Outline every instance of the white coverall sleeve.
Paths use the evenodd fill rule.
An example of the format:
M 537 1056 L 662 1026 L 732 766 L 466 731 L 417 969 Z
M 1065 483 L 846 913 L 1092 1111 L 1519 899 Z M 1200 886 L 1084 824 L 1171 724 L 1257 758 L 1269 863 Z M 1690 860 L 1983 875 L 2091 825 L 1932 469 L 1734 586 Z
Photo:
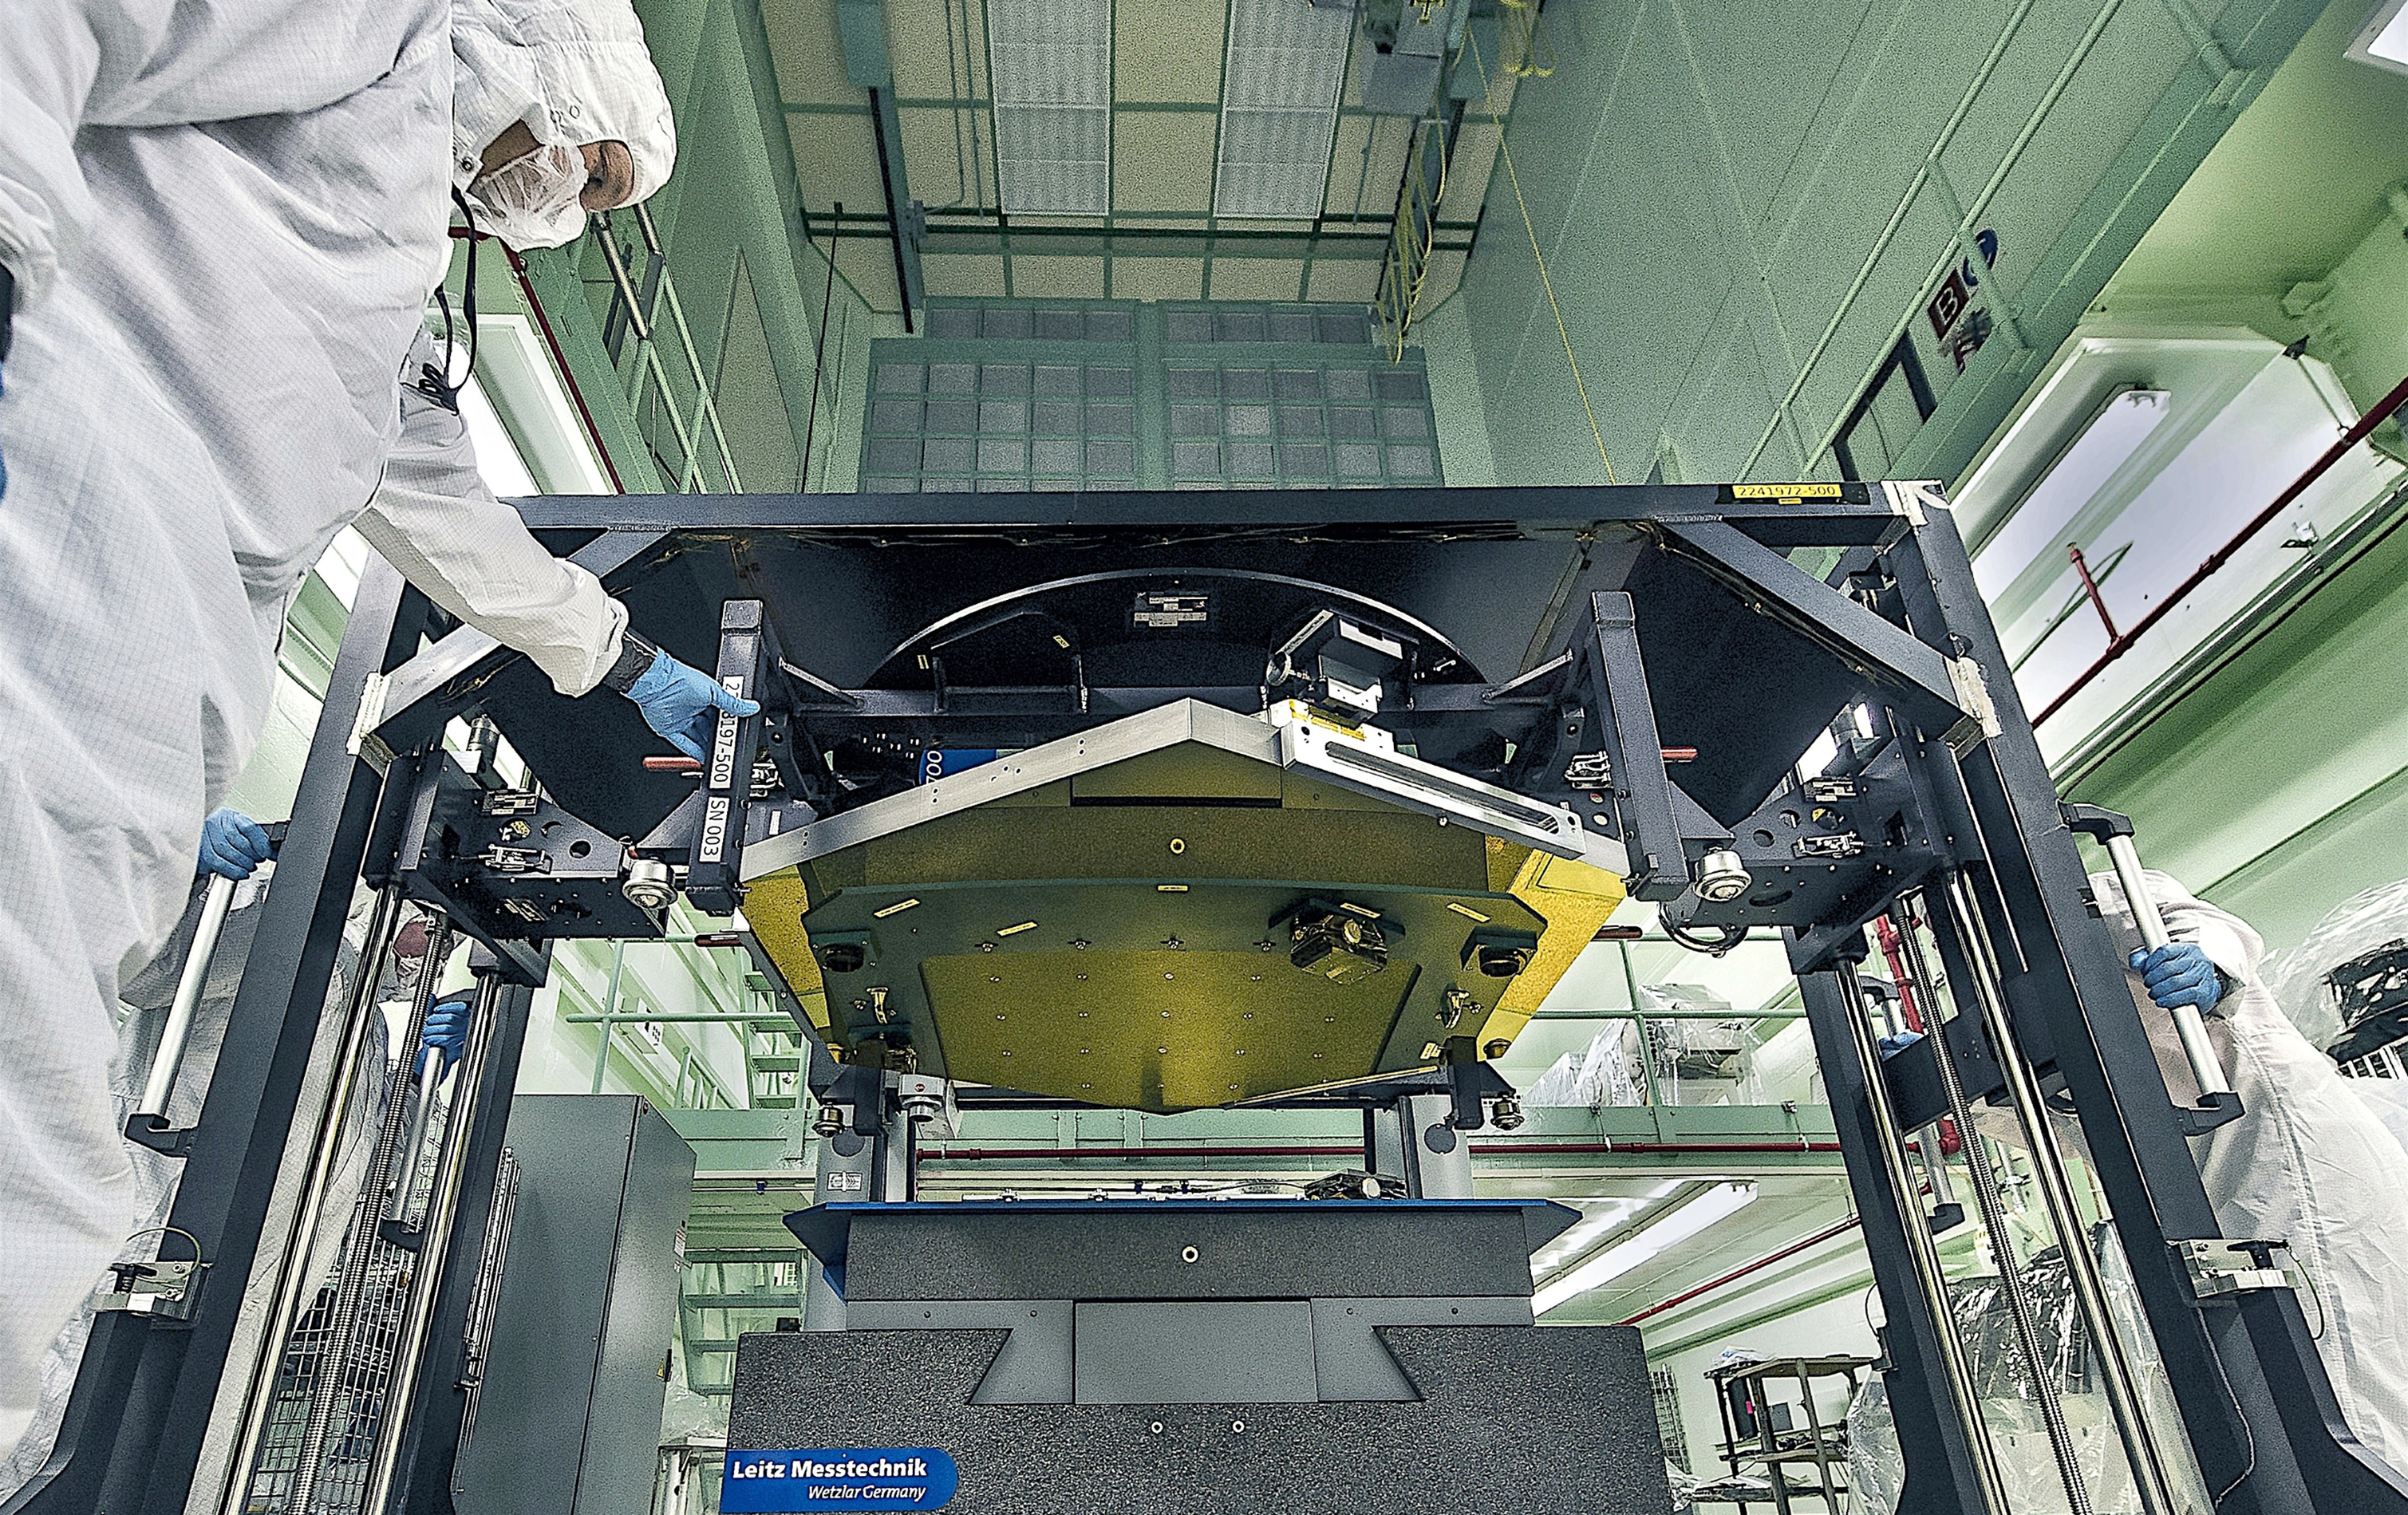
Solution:
M 415 7 L 314 0 L 8 0 L 0 6 L 0 263 L 16 278 L 21 310 L 38 303 L 85 236 L 95 214 L 93 192 L 77 153 L 77 135 L 87 126 L 151 127 L 306 113 L 364 91 L 393 68 L 396 50 L 414 21 Z
M 453 615 L 528 656 L 565 695 L 580 695 L 595 688 L 619 657 L 627 613 L 591 572 L 552 554 L 534 539 L 515 511 L 500 503 L 477 470 L 473 449 L 461 418 L 407 383 L 400 388 L 404 427 L 376 493 L 355 525 L 365 538 L 415 586 Z M 428 339 L 413 347 L 407 376 L 416 376 L 421 361 L 439 361 L 439 350 Z
M 18 306 L 28 309 L 42 297 L 93 216 L 92 195 L 75 154 L 75 139 L 104 68 L 122 74 L 156 48 L 171 9 L 168 0 L 10 0 L 0 7 L 0 263 L 16 278 Z

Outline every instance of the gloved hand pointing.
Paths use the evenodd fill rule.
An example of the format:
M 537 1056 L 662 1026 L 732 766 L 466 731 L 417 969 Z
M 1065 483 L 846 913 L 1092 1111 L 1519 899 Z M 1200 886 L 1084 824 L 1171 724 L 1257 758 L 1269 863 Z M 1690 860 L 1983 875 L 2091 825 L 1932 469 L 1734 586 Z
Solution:
M 758 713 L 758 703 L 737 695 L 707 675 L 659 650 L 650 666 L 626 688 L 626 696 L 638 706 L 648 724 L 687 756 L 699 761 L 713 734 L 718 711 L 724 710 L 741 717 Z
M 2132 952 L 2128 966 L 2140 973 L 2153 1001 L 2163 1008 L 2192 1005 L 2203 1013 L 2212 1010 L 2223 995 L 2221 974 L 2201 948 L 2193 943 L 2172 942 L 2151 950 Z
M 422 1037 L 422 1048 L 413 1068 L 414 1074 L 422 1073 L 429 1056 L 440 1056 L 442 1071 L 447 1074 L 464 1051 L 473 1012 L 474 992 L 465 991 L 444 997 L 429 1007 Z
M 266 832 L 251 819 L 232 808 L 221 808 L 206 818 L 198 862 L 201 870 L 236 880 L 245 879 L 272 855 L 273 845 Z

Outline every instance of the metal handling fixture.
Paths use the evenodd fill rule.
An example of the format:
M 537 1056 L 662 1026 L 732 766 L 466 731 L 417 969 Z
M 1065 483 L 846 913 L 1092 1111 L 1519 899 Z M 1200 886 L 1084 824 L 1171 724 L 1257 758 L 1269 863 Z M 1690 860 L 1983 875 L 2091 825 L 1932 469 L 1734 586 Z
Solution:
M 212 872 L 203 886 L 203 905 L 153 1055 L 139 1101 L 123 1129 L 127 1138 L 176 1158 L 189 1154 L 192 1131 L 175 1128 L 167 1113 L 223 928 L 235 899 L 237 881 Z M 280 822 L 265 828 L 271 846 L 271 859 L 281 845 L 287 828 Z
M 158 1263 L 193 1279 L 178 1310 L 104 1308 L 51 1464 L 7 1511 L 181 1511 L 197 1475 L 205 1506 L 294 1511 L 295 1486 L 250 1480 L 279 1404 L 277 1365 L 237 1346 L 247 1278 L 279 1340 L 310 1307 L 292 1258 L 309 1250 L 346 1085 L 300 1109 L 307 1050 L 321 1028 L 351 1057 L 374 993 L 326 994 L 357 883 L 382 891 L 368 961 L 413 911 L 470 940 L 482 993 L 438 1140 L 414 1141 L 396 1098 L 362 1214 L 396 1269 L 394 1344 L 350 1509 L 440 1515 L 482 1367 L 509 1208 L 501 1135 L 528 1003 L 556 940 L 660 938 L 671 900 L 723 917 L 810 1046 L 817 1202 L 788 1220 L 811 1260 L 801 1327 L 742 1341 L 728 1456 L 781 1448 L 921 1445 L 959 1461 L 957 1508 L 1175 1508 L 1656 1510 L 1667 1496 L 1636 1331 L 1532 1328 L 1529 1253 L 1566 1221 L 1554 1206 L 1473 1198 L 1469 1140 L 1523 1118 L 1495 1063 L 1622 898 L 1652 900 L 1676 940 L 1708 953 L 1777 928 L 1799 982 L 1884 1309 L 1882 1370 L 1906 1465 L 1902 1510 L 2008 1515 L 2010 1450 L 1994 1435 L 1934 1233 L 1977 1217 L 2053 1474 L 2076 1515 L 2103 1503 L 2058 1395 L 2016 1239 L 2028 1223 L 2053 1233 L 2140 1508 L 2172 1515 L 2197 1479 L 2227 1515 L 2408 1511 L 2408 1483 L 2349 1436 L 2279 1255 L 2283 1238 L 2220 1236 L 2189 1140 L 2243 1113 L 2200 1029 L 2185 1027 L 2200 1102 L 2171 1095 L 2085 877 L 2077 832 L 2104 841 L 2148 941 L 2160 941 L 2124 818 L 2058 802 L 1944 501 L 1928 483 L 1845 483 L 1194 495 L 624 497 L 518 502 L 530 524 L 605 579 L 646 635 L 764 706 L 720 721 L 704 763 L 670 762 L 624 701 L 564 701 L 537 671 L 369 565 Z M 1300 1202 L 924 1203 L 918 1151 L 984 1101 L 1022 1108 L 1339 1108 L 1362 1114 L 1362 1159 Z M 2059 1140 L 2073 1122 L 2128 1269 L 2145 1342 L 2121 1337 Z M 263 1236 L 280 1168 L 307 1196 L 290 1235 Z M 222 1381 L 245 1418 L 231 1458 L 208 1433 Z M 1816 773 L 1799 757 L 1842 717 L 1854 736 Z M 532 779 L 505 786 L 482 754 L 506 737 Z M 454 717 L 480 732 L 471 764 L 441 748 Z M 2152 1355 L 2180 1416 L 2145 1413 Z M 322 1461 L 341 1405 L 312 1406 Z
M 2169 944 L 2171 939 L 2156 899 L 2149 893 L 2128 819 L 2096 807 L 2072 805 L 2065 807 L 2070 826 L 2100 842 L 2107 853 L 2145 949 L 2153 950 Z M 2200 1133 L 2237 1116 L 2242 1108 L 2208 1035 L 2201 1012 L 2194 1006 L 2181 1005 L 2169 1011 L 2202 1101 L 2193 1123 Z
M 236 880 L 222 875 L 212 875 L 205 888 L 204 903 L 140 1100 L 132 1119 L 155 1130 L 164 1122 L 214 954 L 232 903 Z

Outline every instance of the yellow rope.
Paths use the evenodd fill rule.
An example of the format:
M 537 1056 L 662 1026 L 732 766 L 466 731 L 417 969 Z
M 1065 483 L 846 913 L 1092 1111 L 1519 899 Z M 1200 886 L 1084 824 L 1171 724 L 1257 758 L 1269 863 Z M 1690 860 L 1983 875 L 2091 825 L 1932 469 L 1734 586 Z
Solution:
M 1464 38 L 1483 79 L 1484 98 L 1491 101 L 1489 114 L 1499 134 L 1499 147 L 1542 285 L 1561 337 L 1566 355 L 1609 482 L 1619 483 L 1610 459 L 1569 336 L 1510 151 L 1505 140 L 1504 123 L 1495 109 L 1489 78 L 1472 29 L 1467 26 Z

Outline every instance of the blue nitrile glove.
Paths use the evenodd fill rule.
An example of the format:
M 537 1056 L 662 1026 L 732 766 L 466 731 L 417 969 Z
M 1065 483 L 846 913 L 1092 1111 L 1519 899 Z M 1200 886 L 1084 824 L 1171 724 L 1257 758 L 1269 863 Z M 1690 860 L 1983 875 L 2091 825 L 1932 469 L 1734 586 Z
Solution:
M 429 1007 L 422 1037 L 422 1049 L 415 1066 L 422 1073 L 429 1054 L 439 1054 L 443 1072 L 448 1073 L 464 1050 L 473 1008 L 474 992 L 464 991 L 439 1000 Z
M 660 650 L 650 666 L 626 689 L 626 696 L 638 706 L 648 724 L 688 757 L 700 760 L 712 736 L 719 709 L 743 717 L 758 713 L 759 704 L 731 693 L 709 676 Z
M 198 862 L 201 870 L 236 880 L 245 879 L 272 855 L 272 844 L 265 831 L 251 819 L 232 808 L 221 808 L 206 818 Z
M 1909 1031 L 1885 1036 L 1879 1038 L 1878 1045 L 1879 1055 L 1884 1062 L 1906 1050 L 1923 1039 L 1923 1033 Z
M 2134 951 L 2128 960 L 2130 967 L 2141 974 L 2153 1001 L 2163 1008 L 2192 1005 L 2203 1013 L 2212 1010 L 2223 996 L 2222 975 L 2201 948 L 2193 943 L 2172 942 L 2153 950 Z

